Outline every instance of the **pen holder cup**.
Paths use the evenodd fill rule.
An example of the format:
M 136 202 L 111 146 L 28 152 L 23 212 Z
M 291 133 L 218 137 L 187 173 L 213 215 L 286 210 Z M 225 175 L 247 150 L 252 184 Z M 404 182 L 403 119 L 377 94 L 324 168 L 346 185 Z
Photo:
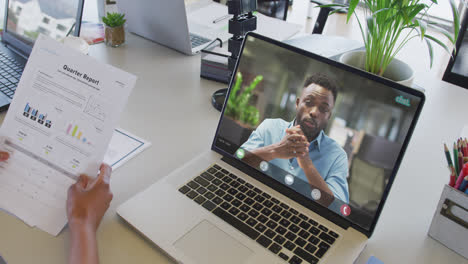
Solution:
M 450 249 L 468 259 L 468 195 L 448 185 L 445 185 L 431 224 L 428 235 Z

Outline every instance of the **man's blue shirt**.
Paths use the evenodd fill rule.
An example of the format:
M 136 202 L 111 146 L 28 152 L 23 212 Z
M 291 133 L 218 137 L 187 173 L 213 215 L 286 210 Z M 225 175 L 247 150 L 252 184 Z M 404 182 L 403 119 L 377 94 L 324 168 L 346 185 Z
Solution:
M 349 204 L 349 196 L 347 180 L 348 170 L 348 162 L 347 155 L 343 149 L 332 139 L 327 136 L 322 130 L 314 141 L 310 142 L 309 151 L 309 155 L 315 167 L 333 193 L 335 197 Z M 294 121 L 288 122 L 281 119 L 265 119 L 251 135 L 247 141 L 240 148 L 250 151 L 262 147 L 268 146 L 281 141 L 286 136 L 286 129 L 294 127 Z M 274 159 L 269 162 L 295 176 L 300 178 L 306 182 L 309 182 L 304 172 L 299 166 L 296 158 L 291 159 Z

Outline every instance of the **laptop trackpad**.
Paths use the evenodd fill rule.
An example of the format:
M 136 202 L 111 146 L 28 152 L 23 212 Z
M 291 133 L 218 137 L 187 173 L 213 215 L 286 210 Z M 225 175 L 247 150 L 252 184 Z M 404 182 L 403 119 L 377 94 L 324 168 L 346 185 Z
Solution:
M 174 246 L 197 263 L 202 264 L 217 264 L 221 263 L 226 264 L 237 264 L 246 263 L 249 257 L 253 255 L 253 251 L 246 247 L 211 223 L 206 220 L 204 220 L 175 242 Z

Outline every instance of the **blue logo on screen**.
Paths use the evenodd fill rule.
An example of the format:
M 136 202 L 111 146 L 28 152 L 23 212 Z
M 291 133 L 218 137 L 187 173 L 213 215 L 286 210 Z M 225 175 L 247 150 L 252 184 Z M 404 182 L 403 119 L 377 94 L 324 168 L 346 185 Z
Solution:
M 410 99 L 408 98 L 404 98 L 401 94 L 399 97 L 398 95 L 395 99 L 395 103 L 396 102 L 400 104 L 404 105 L 408 107 L 410 107 Z

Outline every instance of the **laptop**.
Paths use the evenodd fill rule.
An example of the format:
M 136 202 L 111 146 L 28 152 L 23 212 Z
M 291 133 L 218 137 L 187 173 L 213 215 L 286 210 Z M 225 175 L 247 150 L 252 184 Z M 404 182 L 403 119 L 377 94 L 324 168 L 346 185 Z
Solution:
M 426 98 L 423 93 L 382 78 L 254 33 L 248 33 L 245 39 L 211 148 L 119 206 L 116 212 L 129 224 L 179 263 L 207 264 L 276 263 L 353 263 L 373 233 Z
M 41 0 L 5 0 L 4 28 L 0 48 L 0 111 L 6 110 L 12 99 L 26 63 L 36 39 L 40 33 L 56 39 L 61 39 L 67 36 L 74 28 L 73 35 L 79 36 L 80 25 L 83 7 L 83 0 L 61 0 L 57 1 Z
M 196 22 L 188 20 L 187 11 L 184 0 L 139 0 L 137 5 L 133 0 L 121 0 L 117 2 L 118 9 L 126 14 L 127 24 L 128 31 L 145 38 L 186 54 L 193 55 L 197 53 L 206 47 L 217 38 L 219 31 Z M 191 9 L 202 8 L 212 2 L 211 0 L 202 0 L 194 6 L 192 4 Z

